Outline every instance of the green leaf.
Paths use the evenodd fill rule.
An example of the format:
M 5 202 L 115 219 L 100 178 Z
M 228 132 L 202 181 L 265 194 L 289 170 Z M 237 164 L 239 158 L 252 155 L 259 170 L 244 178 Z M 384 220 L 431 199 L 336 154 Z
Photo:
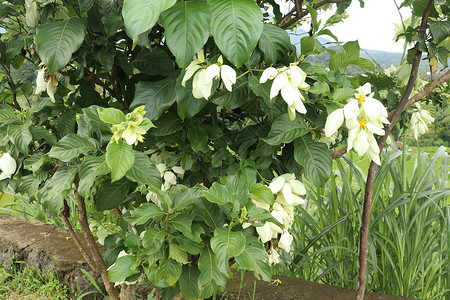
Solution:
M 175 101 L 175 84 L 177 77 L 179 73 L 177 72 L 173 75 L 164 80 L 155 82 L 139 81 L 137 85 L 135 94 L 134 99 L 130 107 L 132 109 L 145 104 L 146 117 L 151 120 L 155 120 L 159 118 Z
M 179 283 L 181 291 L 183 292 L 182 295 L 184 299 L 199 299 L 200 287 L 200 283 L 199 285 L 198 279 L 200 272 L 195 264 L 191 264 L 183 266 L 182 273 L 179 279 Z
M 53 213 L 58 214 L 62 211 L 63 205 L 63 201 L 66 196 L 67 192 L 72 189 L 73 181 L 75 176 L 78 171 L 78 166 L 61 166 L 50 179 L 48 179 L 44 186 L 38 193 L 38 198 L 41 202 L 44 207 Z
M 91 8 L 94 3 L 94 0 L 71 0 L 71 1 L 76 9 L 81 13 L 86 12 Z
M 174 228 L 182 233 L 186 236 L 190 236 L 192 233 L 191 227 L 194 217 L 191 215 L 187 213 L 182 213 L 177 216 L 171 220 L 170 221 L 170 225 Z
M 124 114 L 121 110 L 114 108 L 106 108 L 100 107 L 96 110 L 98 111 L 98 115 L 101 120 L 106 123 L 116 125 L 114 124 L 119 124 L 126 121 L 125 115 Z
M 357 41 L 350 41 L 352 42 L 348 42 L 343 45 L 343 52 L 334 54 L 332 58 L 330 59 L 329 64 L 330 69 L 334 71 L 341 69 L 341 68 L 344 69 L 349 65 L 353 64 L 357 64 L 359 60 L 360 49 L 359 45 Z
M 145 231 L 142 241 L 143 247 L 147 249 L 146 253 L 150 255 L 151 254 L 156 253 L 160 249 L 164 242 L 166 235 L 167 234 L 163 231 L 155 228 L 149 228 L 147 229 L 149 230 Z
M 176 85 L 176 90 L 177 112 L 181 119 L 183 120 L 187 118 L 190 118 L 194 116 L 204 108 L 209 102 L 203 98 L 199 99 L 195 98 L 192 93 L 192 89 L 183 87 L 182 88 L 181 83 Z M 193 84 L 188 81 L 187 86 Z
M 216 262 L 219 268 L 223 273 L 228 274 L 228 262 L 230 258 L 235 257 L 241 254 L 245 250 L 246 238 L 241 231 L 235 232 L 231 230 L 231 226 L 227 228 L 216 228 L 214 232 L 214 236 L 211 240 L 211 249 L 215 252 L 216 256 Z
M 67 110 L 62 113 L 56 120 L 56 127 L 58 134 L 59 137 L 63 137 L 71 133 L 75 133 L 76 118 L 76 114 L 75 110 L 71 109 L 72 110 Z
M 132 184 L 129 180 L 124 179 L 114 182 L 110 182 L 106 181 L 101 184 L 97 192 L 94 196 L 94 200 L 97 209 L 102 211 L 105 210 L 116 208 L 126 199 L 129 193 L 132 188 Z
M 175 56 L 178 66 L 182 68 L 186 67 L 193 59 L 194 54 L 203 48 L 209 36 L 210 29 L 211 13 L 209 6 L 206 1 L 202 0 L 189 1 L 179 2 L 172 7 L 161 14 L 161 21 L 162 25 L 166 31 L 166 39 L 168 47 Z
M 226 90 L 223 90 L 215 93 L 213 97 L 211 98 L 211 102 L 219 106 L 223 106 L 231 110 L 240 107 L 249 100 L 249 90 L 246 84 L 247 80 L 246 76 L 241 78 L 236 81 L 236 87 L 230 92 Z
M 155 277 L 156 281 L 158 281 L 162 279 L 165 279 L 172 287 L 177 282 L 181 274 L 182 270 L 182 265 L 175 261 L 171 259 L 165 259 L 160 261 L 158 269 L 156 272 Z
M 127 144 L 124 140 L 120 139 L 118 143 L 111 141 L 108 145 L 106 149 L 106 161 L 108 165 L 111 169 L 111 180 L 112 182 L 116 181 L 120 179 L 131 169 L 134 164 L 135 158 L 135 153 L 131 145 Z
M 65 67 L 69 62 L 73 53 L 79 49 L 83 42 L 86 32 L 86 27 L 87 23 L 85 19 L 75 18 L 71 18 L 66 20 L 42 25 L 36 28 L 35 42 L 36 46 L 36 50 L 40 57 L 47 67 L 49 73 L 54 73 Z
M 354 96 L 355 92 L 355 90 L 351 88 L 340 88 L 336 90 L 333 96 L 334 101 L 339 101 L 346 100 Z
M 217 286 L 224 287 L 226 283 L 227 277 L 227 273 L 221 272 L 216 263 L 216 256 L 214 252 L 207 246 L 200 254 L 198 263 L 198 267 L 201 272 L 199 276 L 199 283 L 205 287 L 204 291 L 202 293 L 202 297 L 206 297 L 210 294 L 215 290 L 216 290 Z
M 260 241 L 256 237 L 252 236 L 247 238 L 247 240 L 244 251 L 238 256 L 235 258 L 237 263 L 245 268 L 253 270 L 255 277 L 259 280 L 270 281 L 272 273 L 271 269 L 268 263 L 268 258 L 267 253 L 264 248 Z
M 258 183 L 251 185 L 249 189 L 253 197 L 254 198 L 262 201 L 271 205 L 274 203 L 274 196 L 271 190 L 266 186 L 261 183 Z
M 215 182 L 214 182 L 211 187 L 207 190 L 202 191 L 202 192 L 205 196 L 209 202 L 215 203 L 219 205 L 223 205 L 227 203 L 232 202 L 231 197 L 231 193 L 228 188 L 228 187 L 219 183 Z
M 162 182 L 160 173 L 156 166 L 152 163 L 147 155 L 141 152 L 135 151 L 135 158 L 134 163 L 130 169 L 126 173 L 126 177 L 131 180 L 140 184 L 144 184 L 153 187 L 161 187 Z
M 222 227 L 225 222 L 225 218 L 223 212 L 217 205 L 207 201 L 203 199 L 202 201 L 197 201 L 194 207 L 194 211 L 196 215 L 201 217 L 206 224 L 210 227 L 214 229 L 220 227 Z
M 436 21 L 430 20 L 428 21 L 429 25 L 429 28 L 432 36 L 435 41 L 436 44 L 439 44 L 444 40 L 450 36 L 450 20 L 443 21 L 441 20 Z
M 323 47 L 321 43 L 316 39 L 313 37 L 307 36 L 301 38 L 300 43 L 301 54 L 305 56 L 307 56 L 311 54 L 319 54 L 323 51 Z
M 53 146 L 55 143 L 56 145 L 57 140 L 55 135 L 49 132 L 43 127 L 39 126 L 35 127 L 36 126 L 30 126 L 29 129 L 32 135 L 33 139 L 38 141 L 39 140 L 43 139 L 44 140 L 51 146 Z
M 136 260 L 136 258 L 130 255 L 126 255 L 119 258 L 118 259 L 108 270 L 108 276 L 110 281 L 113 282 L 122 282 L 128 277 L 134 274 L 139 265 Z
M 124 0 L 123 4 L 122 15 L 124 20 L 124 24 L 128 34 L 133 40 L 136 44 L 139 35 L 148 31 L 154 26 L 158 19 L 161 12 L 165 11 L 176 3 L 176 0 Z
M 205 149 L 208 142 L 208 136 L 206 130 L 203 128 L 198 126 L 194 126 L 189 128 L 187 132 L 187 136 L 190 142 L 191 148 L 196 152 L 200 152 Z
M 188 188 L 184 186 L 183 186 L 181 187 L 180 187 L 179 191 L 173 199 L 173 205 L 172 207 L 173 211 L 178 212 L 176 211 L 181 211 L 191 204 L 197 202 L 198 199 L 202 197 L 202 194 L 197 190 L 193 188 Z
M 174 243 L 170 243 L 169 248 L 169 258 L 170 258 L 182 264 L 187 264 L 188 262 L 188 256 L 187 252 L 181 249 L 180 246 Z
M 255 221 L 259 221 L 258 226 L 263 226 L 265 221 L 269 221 L 277 225 L 281 228 L 285 227 L 275 218 L 270 214 L 270 212 L 260 207 L 253 207 L 248 211 L 249 219 Z
M 233 63 L 236 67 L 240 67 L 249 59 L 261 36 L 263 29 L 262 14 L 261 10 L 253 0 L 209 0 L 212 14 L 211 25 L 211 32 L 214 38 L 216 44 L 227 59 Z
M 150 132 L 151 135 L 156 136 L 167 136 L 175 133 L 182 129 L 183 127 L 181 119 L 174 113 L 171 112 L 164 115 L 154 123 L 155 128 L 153 128 Z
M 24 160 L 24 161 L 23 165 L 24 169 L 31 171 L 34 173 L 39 170 L 46 160 L 48 160 L 48 156 L 41 152 L 37 152 L 30 157 Z
M 258 45 L 260 49 L 264 54 L 264 60 L 267 65 L 271 65 L 282 59 L 289 53 L 295 51 L 295 47 L 291 44 L 289 34 L 284 30 L 272 24 L 265 23 L 263 27 L 263 31 Z
M 205 246 L 203 244 L 199 243 L 196 242 L 182 235 L 178 236 L 173 240 L 179 243 L 181 249 L 193 255 L 198 255 L 202 250 Z
M 51 149 L 48 154 L 49 156 L 60 160 L 64 162 L 68 162 L 73 159 L 79 156 L 80 154 L 88 152 L 92 150 L 96 149 L 96 146 L 88 139 L 75 134 L 69 134 L 57 142 Z
M 9 139 L 17 148 L 21 153 L 28 153 L 29 149 L 28 150 L 28 146 L 32 141 L 32 135 L 29 129 L 29 125 L 9 125 L 8 127 L 8 131 Z
M 328 180 L 331 174 L 332 160 L 330 152 L 328 148 L 325 144 L 313 141 L 310 136 L 301 137 L 294 142 L 294 157 L 297 162 L 304 167 L 305 173 L 305 177 L 316 186 L 323 186 Z
M 135 225 L 141 225 L 145 223 L 151 219 L 157 217 L 164 215 L 164 213 L 156 204 L 150 203 L 144 203 L 138 207 L 134 210 L 132 211 L 132 215 L 128 217 L 125 217 L 125 220 L 130 224 L 134 226 Z
M 85 198 L 89 198 L 91 194 L 91 188 L 95 181 L 98 176 L 102 176 L 107 174 L 111 171 L 107 164 L 104 156 L 99 157 L 93 156 L 87 156 L 84 160 L 80 167 L 80 173 L 79 171 L 80 181 L 78 189 L 79 194 Z
M 144 48 L 132 62 L 133 66 L 143 73 L 149 75 L 161 75 L 166 76 L 172 73 L 174 69 L 174 64 L 167 52 L 159 48 L 155 48 L 150 51 Z
M 359 66 L 372 71 L 375 71 L 375 67 L 372 61 L 368 59 L 360 57 L 355 65 Z
M 267 137 L 263 139 L 266 143 L 273 146 L 285 143 L 289 143 L 299 137 L 304 135 L 309 132 L 308 128 L 302 117 L 298 113 L 295 118 L 292 122 L 287 114 L 283 114 L 276 119 L 273 122 L 269 133 Z

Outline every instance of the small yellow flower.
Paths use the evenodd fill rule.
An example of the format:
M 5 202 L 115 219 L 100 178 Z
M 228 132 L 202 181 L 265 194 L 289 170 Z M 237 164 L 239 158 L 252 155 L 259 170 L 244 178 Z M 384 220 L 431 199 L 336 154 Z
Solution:
M 359 102 L 360 103 L 366 102 L 365 101 L 365 96 L 360 94 L 357 99 Z
M 361 125 L 359 126 L 365 128 L 367 123 L 369 123 L 363 119 L 363 120 L 357 122 Z
M 69 240 L 71 238 L 67 236 L 66 235 L 66 240 Z
M 274 280 L 273 280 L 271 284 L 273 284 L 277 286 L 283 283 L 282 282 L 280 279 L 276 279 Z

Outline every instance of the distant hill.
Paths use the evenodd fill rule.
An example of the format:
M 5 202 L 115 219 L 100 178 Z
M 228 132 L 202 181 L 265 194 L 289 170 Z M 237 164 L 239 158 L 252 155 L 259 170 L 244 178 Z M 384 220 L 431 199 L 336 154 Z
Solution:
M 385 51 L 374 50 L 366 49 L 361 49 L 361 57 L 371 59 L 378 63 L 383 69 L 390 67 L 392 65 L 398 67 L 400 63 L 402 57 L 402 53 Z M 307 31 L 297 28 L 295 32 L 288 32 L 290 36 L 291 41 L 296 47 L 299 54 L 301 50 L 300 43 L 301 38 L 308 35 Z M 323 53 L 319 55 L 310 55 L 307 60 L 316 63 L 326 65 L 328 64 L 328 60 L 332 57 L 327 53 Z M 316 38 L 326 47 L 331 48 L 339 47 L 335 42 L 328 39 L 321 37 Z M 421 61 L 420 68 L 423 71 L 427 72 L 429 67 L 427 61 Z M 442 68 L 441 64 L 438 68 Z

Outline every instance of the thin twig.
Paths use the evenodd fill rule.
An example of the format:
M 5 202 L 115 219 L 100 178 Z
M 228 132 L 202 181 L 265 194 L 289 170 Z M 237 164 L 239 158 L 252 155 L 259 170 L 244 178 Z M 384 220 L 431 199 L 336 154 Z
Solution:
M 376 174 L 378 166 L 375 162 L 371 161 L 368 172 L 365 191 L 361 226 L 360 237 L 359 262 L 358 291 L 357 291 L 356 300 L 363 300 L 364 298 L 367 276 L 367 257 L 368 251 L 367 247 L 368 243 L 368 235 L 370 220 L 371 205 Z M 413 61 L 411 72 L 404 94 L 403 94 L 399 103 L 390 117 L 390 124 L 385 125 L 385 135 L 380 137 L 378 143 L 379 149 L 383 149 L 385 143 L 387 138 L 395 124 L 404 110 L 414 86 L 417 76 L 419 65 L 421 59 L 422 53 L 419 49 L 418 41 L 415 46 L 416 52 Z M 434 1 L 430 0 L 427 5 L 424 11 L 419 31 L 419 35 L 425 33 L 429 11 Z

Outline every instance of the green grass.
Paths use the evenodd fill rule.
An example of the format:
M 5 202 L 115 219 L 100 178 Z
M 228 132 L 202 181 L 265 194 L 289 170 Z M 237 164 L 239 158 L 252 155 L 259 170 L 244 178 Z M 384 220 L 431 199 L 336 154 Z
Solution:
M 450 206 L 447 200 L 450 194 L 448 186 L 449 172 L 449 157 L 443 148 L 432 149 L 434 154 L 406 155 L 402 152 L 386 152 L 378 170 L 374 187 L 369 235 L 368 272 L 367 290 L 381 293 L 406 296 L 422 299 L 450 299 Z M 337 160 L 330 180 L 325 187 L 316 187 L 307 183 L 307 204 L 299 209 L 298 217 L 293 225 L 294 245 L 290 255 L 284 254 L 284 261 L 278 269 L 280 274 L 303 278 L 328 284 L 356 289 L 357 285 L 358 269 L 359 233 L 366 174 L 366 170 L 359 160 L 355 164 L 348 156 L 344 156 Z
M 52 272 L 43 274 L 24 264 L 22 267 L 13 266 L 11 272 L 6 271 L 4 267 L 0 267 L 0 299 L 5 300 L 42 300 L 46 299 L 59 300 L 65 300 L 70 299 L 67 288 L 58 280 L 56 275 Z

